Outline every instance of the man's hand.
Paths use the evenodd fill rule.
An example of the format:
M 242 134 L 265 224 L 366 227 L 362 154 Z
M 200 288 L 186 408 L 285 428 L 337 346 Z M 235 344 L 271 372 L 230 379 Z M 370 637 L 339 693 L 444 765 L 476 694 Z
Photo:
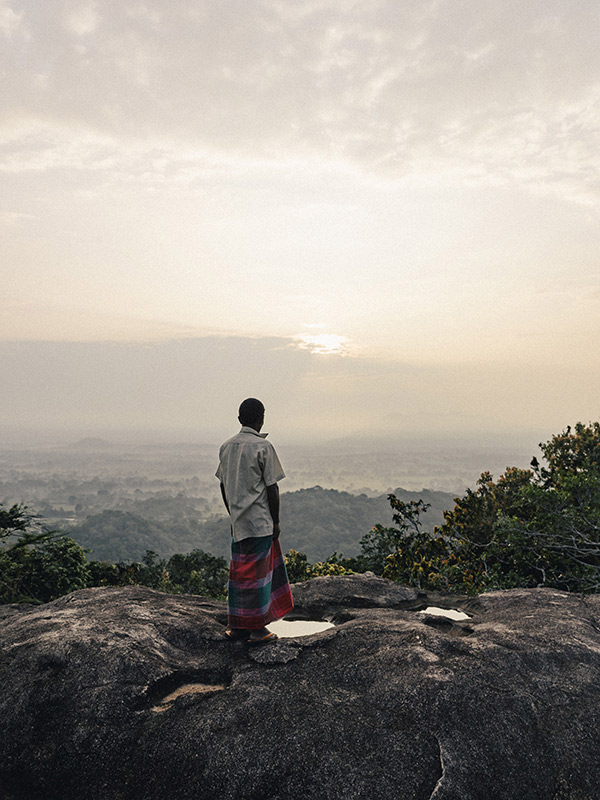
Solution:
M 230 511 L 228 501 L 226 495 L 224 484 L 220 481 L 220 488 L 223 501 L 228 513 L 230 513 Z
M 267 498 L 269 509 L 273 522 L 273 539 L 277 540 L 280 534 L 279 513 L 279 491 L 277 483 L 267 486 Z

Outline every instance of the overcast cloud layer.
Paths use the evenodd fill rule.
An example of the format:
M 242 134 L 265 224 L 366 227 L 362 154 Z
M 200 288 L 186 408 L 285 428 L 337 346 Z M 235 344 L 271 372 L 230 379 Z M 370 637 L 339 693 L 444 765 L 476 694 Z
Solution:
M 516 370 L 507 364 L 492 369 L 479 366 L 419 366 L 396 363 L 383 364 L 375 359 L 320 355 L 293 347 L 286 338 L 210 338 L 149 343 L 55 342 L 0 342 L 0 357 L 4 366 L 0 439 L 9 426 L 7 421 L 20 430 L 50 431 L 64 435 L 126 436 L 132 431 L 194 441 L 218 441 L 236 431 L 238 403 L 247 395 L 261 397 L 267 409 L 267 428 L 278 440 L 314 442 L 355 436 L 399 439 L 460 437 L 464 442 L 483 441 L 527 444 L 533 454 L 540 439 L 563 430 L 565 417 L 573 420 L 581 403 L 591 408 L 596 399 L 593 382 L 579 382 L 576 400 L 570 386 L 577 377 L 573 370 L 565 371 L 557 384 L 555 370 L 537 367 Z M 544 396 L 553 398 L 553 408 L 543 402 Z
M 6 77 L 3 127 L 8 167 L 16 170 L 73 167 L 106 171 L 112 177 L 144 176 L 151 155 L 156 175 L 203 176 L 202 167 L 227 169 L 235 159 L 334 159 L 389 177 L 457 170 L 462 176 L 497 183 L 513 178 L 539 190 L 567 192 L 575 199 L 596 205 L 598 198 L 599 7 L 595 0 L 545 0 L 489 2 L 479 0 L 378 2 L 370 0 L 284 2 L 280 0 L 105 2 L 3 0 L 1 7 L 2 69 Z M 137 171 L 129 160 L 136 152 L 140 158 Z
M 325 399 L 340 409 L 331 423 L 379 430 L 400 403 L 407 427 L 422 428 L 421 412 L 443 429 L 445 407 L 455 429 L 486 422 L 501 429 L 554 426 L 597 417 L 600 376 L 600 8 L 597 0 L 429 0 L 245 0 L 112 2 L 0 0 L 0 291 L 3 295 L 0 335 L 4 340 L 121 341 L 229 338 L 245 354 L 244 338 L 285 342 L 279 366 L 292 381 L 273 396 L 282 406 L 296 395 L 321 413 Z M 218 408 L 229 387 L 253 385 L 255 364 L 229 355 L 211 381 Z M 307 383 L 298 363 L 320 348 L 321 378 Z M 369 420 L 363 412 L 368 394 L 380 396 Z M 167 418 L 148 411 L 157 427 Z M 6 425 L 18 412 L 3 410 Z M 89 414 L 102 417 L 110 403 Z

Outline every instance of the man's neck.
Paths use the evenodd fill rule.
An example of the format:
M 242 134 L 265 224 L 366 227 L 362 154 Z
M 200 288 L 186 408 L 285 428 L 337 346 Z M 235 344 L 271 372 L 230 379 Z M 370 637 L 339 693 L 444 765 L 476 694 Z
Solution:
M 254 426 L 248 425 L 242 425 L 242 431 L 244 431 L 255 434 L 265 439 L 267 435 L 266 433 L 261 433 L 260 430 L 262 426 L 259 426 L 258 429 Z
M 256 432 L 256 433 L 260 433 L 264 423 L 262 422 L 258 422 L 256 423 L 248 423 L 244 425 L 241 426 L 243 427 L 250 428 Z

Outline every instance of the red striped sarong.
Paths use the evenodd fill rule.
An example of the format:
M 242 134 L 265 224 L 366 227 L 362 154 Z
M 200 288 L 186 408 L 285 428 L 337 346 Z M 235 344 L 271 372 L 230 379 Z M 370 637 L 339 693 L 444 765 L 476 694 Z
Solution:
M 228 595 L 228 625 L 231 628 L 257 630 L 280 618 L 293 609 L 293 600 L 279 540 L 273 540 L 272 536 L 263 536 L 244 539 L 238 542 L 232 541 L 232 554 L 229 572 Z

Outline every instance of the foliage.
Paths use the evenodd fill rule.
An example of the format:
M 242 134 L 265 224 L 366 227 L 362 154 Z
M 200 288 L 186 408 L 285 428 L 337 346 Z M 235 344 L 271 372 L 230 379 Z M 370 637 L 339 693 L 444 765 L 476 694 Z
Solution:
M 225 597 L 228 576 L 228 566 L 226 561 L 223 557 L 214 556 L 199 549 L 195 549 L 187 554 L 174 554 L 167 562 L 165 568 L 169 586 L 169 591 L 208 595 L 215 597 Z
M 395 512 L 393 519 L 398 527 L 396 532 L 397 540 L 395 549 L 386 556 L 383 577 L 430 591 L 448 591 L 473 592 L 483 588 L 472 569 L 471 560 L 468 556 L 468 546 L 466 540 L 450 540 L 441 535 L 437 527 L 432 534 L 422 530 L 420 515 L 427 509 L 424 505 L 417 502 L 406 504 L 398 500 L 393 494 L 388 497 Z M 390 538 L 391 534 L 387 532 L 386 539 Z
M 372 538 L 362 543 L 365 556 L 382 553 L 396 535 L 397 544 L 387 557 L 384 576 L 424 588 L 465 592 L 475 592 L 493 588 L 549 586 L 574 591 L 590 592 L 600 590 L 600 423 L 586 425 L 579 423 L 540 445 L 545 466 L 533 457 L 530 470 L 508 468 L 496 482 L 487 471 L 482 474 L 475 489 L 456 499 L 454 508 L 444 513 L 444 524 L 434 529 L 433 535 L 425 534 L 415 524 L 413 509 L 390 495 L 397 529 L 374 528 Z
M 207 595 L 219 598 L 225 597 L 228 572 L 226 560 L 196 549 L 187 554 L 175 554 L 165 561 L 155 552 L 148 549 L 140 561 L 110 563 L 98 561 L 87 562 L 84 548 L 70 538 L 57 532 L 37 529 L 25 506 L 15 505 L 9 511 L 0 507 L 0 603 L 25 602 L 47 602 L 74 590 L 95 586 L 118 586 L 140 584 L 171 593 L 189 593 Z
M 532 462 L 533 472 L 531 482 L 521 492 L 525 510 L 521 515 L 500 515 L 495 530 L 494 545 L 498 541 L 509 541 L 515 551 L 524 553 L 521 563 L 511 565 L 509 575 L 514 585 L 545 585 L 581 592 L 599 591 L 600 585 L 600 425 L 596 423 L 586 426 L 578 422 L 574 431 L 570 428 L 540 446 L 547 466 L 541 466 L 535 458 Z
M 284 559 L 288 577 L 290 583 L 295 583 L 309 580 L 312 567 L 308 562 L 306 554 L 299 552 L 295 549 L 291 549 L 284 555 Z
M 0 504 L 0 539 L 4 539 L 17 531 L 24 531 L 30 521 L 30 517 L 27 511 L 27 507 L 21 504 L 16 504 L 6 511 Z
M 39 603 L 48 601 L 87 585 L 88 575 L 84 549 L 71 539 L 54 531 L 38 530 L 31 527 L 31 518 L 25 506 L 19 505 L 8 510 L 0 509 L 0 527 L 2 543 L 0 550 L 0 603 L 28 602 Z
M 130 512 L 118 510 L 106 510 L 100 513 L 92 515 L 83 522 L 68 531 L 69 535 L 92 552 L 95 559 L 102 561 L 141 561 L 146 551 L 157 551 L 164 555 L 176 552 L 182 547 L 192 547 L 197 538 L 190 532 L 189 528 L 181 529 L 174 524 L 169 525 L 144 518 Z
M 331 576 L 353 574 L 354 571 L 349 567 L 346 559 L 340 558 L 335 552 L 326 559 L 315 563 L 312 567 L 310 577 Z
M 110 564 L 99 562 L 91 562 L 89 566 L 90 572 L 90 585 L 100 586 L 105 585 L 143 585 L 157 590 L 175 594 L 187 593 L 211 596 L 220 599 L 225 598 L 228 573 L 228 567 L 224 558 L 214 556 L 196 548 L 188 554 L 175 554 L 168 559 L 163 559 L 154 551 L 147 551 L 140 562 Z
M 395 512 L 392 518 L 397 528 L 385 528 L 379 524 L 374 526 L 361 540 L 361 555 L 366 567 L 378 574 L 382 574 L 386 564 L 386 559 L 389 554 L 394 552 L 412 536 L 420 541 L 423 535 L 420 515 L 428 510 L 429 506 L 420 499 L 415 501 L 410 499 L 408 503 L 398 500 L 395 494 L 389 494 L 388 499 L 392 508 Z
M 127 566 L 120 564 L 113 564 L 106 562 L 92 561 L 88 563 L 88 585 L 96 587 L 105 586 L 118 586 L 124 584 L 122 567 Z
M 315 577 L 334 575 L 341 575 L 352 574 L 353 570 L 343 563 L 345 560 L 339 558 L 335 552 L 326 560 L 318 562 L 313 565 L 308 562 L 306 554 L 290 549 L 290 551 L 284 556 L 288 578 L 291 583 L 295 583 L 305 581 Z

